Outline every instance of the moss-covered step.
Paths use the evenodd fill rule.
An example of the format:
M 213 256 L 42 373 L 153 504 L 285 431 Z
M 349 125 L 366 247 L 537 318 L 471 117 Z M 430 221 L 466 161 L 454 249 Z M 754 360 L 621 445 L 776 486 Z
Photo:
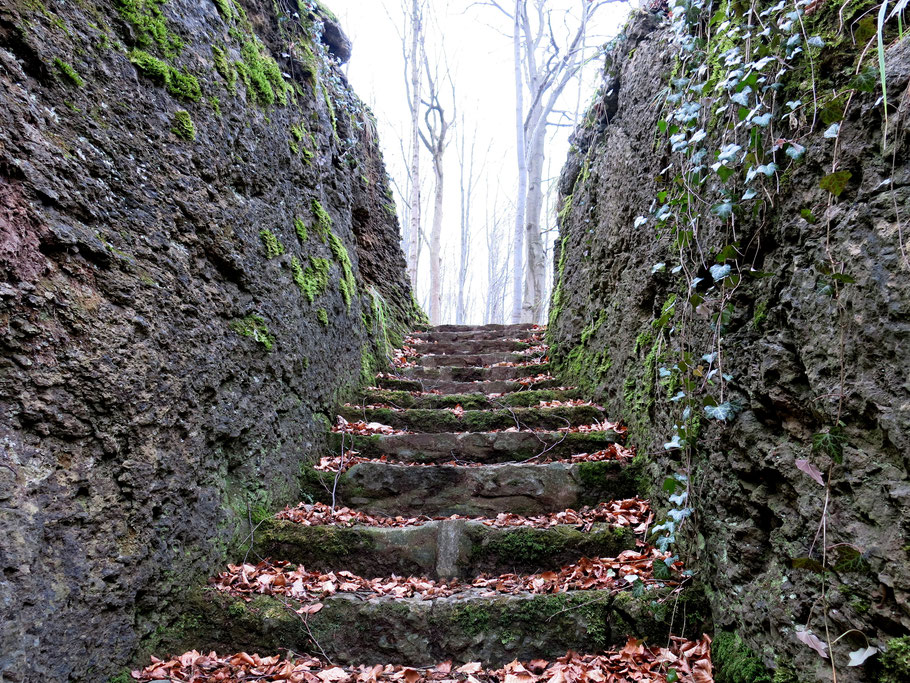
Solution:
M 329 525 L 307 526 L 286 520 L 269 519 L 261 523 L 255 534 L 254 548 L 260 556 L 278 558 L 321 571 L 344 569 L 369 578 L 393 574 L 468 579 L 480 573 L 502 574 L 512 572 L 529 573 L 558 568 L 586 556 L 612 557 L 635 546 L 635 537 L 629 528 L 598 524 L 586 532 L 565 524 L 542 530 L 527 527 L 507 528 L 492 527 L 475 520 L 434 520 L 415 526 L 393 528 L 358 525 L 347 527 Z
M 468 341 L 516 340 L 522 341 L 539 332 L 527 329 L 514 329 L 512 330 L 434 331 L 416 333 L 412 336 L 428 342 L 453 343 Z
M 504 352 L 518 352 L 529 348 L 530 344 L 509 339 L 462 339 L 451 341 L 438 341 L 419 344 L 415 347 L 421 353 L 438 355 L 447 354 L 478 354 Z
M 494 353 L 468 353 L 426 354 L 416 359 L 417 364 L 422 367 L 431 368 L 452 367 L 465 368 L 492 365 L 502 362 L 509 362 L 518 363 L 527 362 L 531 357 L 526 355 L 504 352 L 496 352 Z
M 466 462 L 495 463 L 523 461 L 546 452 L 552 458 L 567 457 L 574 454 L 597 452 L 620 440 L 620 436 L 612 431 L 585 432 L 524 432 L 513 432 L 417 433 L 413 434 L 356 436 L 334 433 L 329 435 L 329 447 L 332 452 L 339 453 L 342 447 L 355 450 L 363 457 L 376 458 L 384 456 L 403 462 L 432 463 L 444 463 L 454 460 Z
M 449 597 L 433 599 L 376 597 L 371 599 L 351 594 L 337 594 L 322 600 L 323 608 L 307 616 L 295 614 L 301 603 L 292 600 L 259 595 L 248 603 L 235 596 L 210 591 L 199 604 L 201 628 L 191 646 L 201 650 L 271 653 L 289 649 L 299 652 L 323 651 L 333 662 L 347 664 L 386 662 L 426 667 L 451 658 L 457 663 L 480 661 L 497 667 L 514 659 L 555 658 L 569 650 L 593 652 L 624 643 L 631 634 L 658 645 L 666 642 L 675 602 L 658 589 L 637 598 L 626 592 L 613 595 L 608 591 L 575 591 L 546 595 L 521 594 L 487 596 L 477 589 Z M 702 621 L 684 618 L 678 609 L 674 626 L 675 635 L 701 634 Z
M 466 410 L 490 410 L 505 407 L 537 407 L 541 401 L 565 401 L 579 398 L 582 394 L 578 389 L 562 390 L 536 390 L 507 393 L 495 398 L 488 398 L 487 395 L 479 392 L 473 393 L 446 395 L 428 394 L 417 396 L 407 391 L 377 390 L 368 390 L 357 394 L 357 400 L 364 405 L 372 405 L 383 404 L 402 409 L 439 409 L 454 408 L 459 405 Z
M 540 327 L 531 323 L 513 323 L 511 324 L 458 325 L 440 325 L 431 327 L 423 333 L 457 333 L 467 335 L 481 333 L 495 333 L 503 335 L 509 335 L 514 333 L 527 331 Z
M 464 382 L 506 380 L 511 380 L 543 374 L 547 374 L 551 369 L 548 363 L 516 367 L 453 367 L 431 368 L 418 366 L 401 369 L 398 373 L 408 379 L 423 380 L 424 385 L 437 381 Z
M 418 432 L 434 433 L 447 432 L 482 432 L 519 426 L 523 428 L 557 430 L 562 427 L 592 424 L 605 418 L 603 411 L 595 406 L 577 406 L 524 408 L 520 407 L 496 410 L 466 410 L 459 415 L 449 410 L 425 409 L 394 410 L 383 408 L 368 409 L 356 406 L 339 408 L 339 414 L 349 421 L 378 422 L 395 428 Z
M 414 391 L 438 391 L 441 395 L 463 394 L 468 393 L 501 394 L 523 391 L 549 389 L 562 386 L 561 380 L 555 378 L 542 380 L 528 384 L 523 384 L 517 381 L 502 380 L 473 382 L 405 379 L 393 378 L 377 378 L 374 385 L 387 390 Z
M 372 514 L 391 516 L 448 516 L 454 514 L 473 516 L 494 516 L 502 512 L 530 515 L 552 512 L 636 496 L 648 489 L 640 462 L 603 461 L 587 463 L 512 464 L 474 467 L 451 466 L 419 467 L 376 462 L 361 463 L 351 467 L 340 479 L 340 497 L 345 504 Z

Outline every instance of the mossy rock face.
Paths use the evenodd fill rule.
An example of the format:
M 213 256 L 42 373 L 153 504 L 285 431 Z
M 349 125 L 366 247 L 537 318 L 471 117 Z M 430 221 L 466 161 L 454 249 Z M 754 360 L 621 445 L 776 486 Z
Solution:
M 905 683 L 910 680 L 910 635 L 890 640 L 880 657 L 881 670 L 876 683 Z
M 758 657 L 736 633 L 725 631 L 720 631 L 715 634 L 712 645 L 712 658 L 715 669 L 717 683 L 772 683 L 772 678 L 767 669 Z

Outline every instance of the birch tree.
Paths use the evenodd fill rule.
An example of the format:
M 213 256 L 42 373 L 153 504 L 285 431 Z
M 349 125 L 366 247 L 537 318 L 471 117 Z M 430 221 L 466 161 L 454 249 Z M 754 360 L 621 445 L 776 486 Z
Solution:
M 514 6 L 507 8 L 498 0 L 486 0 L 485 4 L 495 7 L 512 21 L 512 33 L 516 97 L 516 132 L 518 172 L 518 190 L 513 245 L 512 283 L 513 287 L 512 322 L 537 322 L 542 321 L 546 295 L 546 256 L 540 222 L 544 196 L 543 177 L 547 128 L 560 97 L 595 51 L 586 41 L 592 16 L 604 5 L 619 0 L 577 0 L 577 10 L 558 10 L 547 0 L 515 0 Z
M 405 82 L 407 90 L 410 119 L 410 157 L 408 165 L 409 186 L 408 205 L 409 216 L 406 254 L 408 273 L 412 286 L 416 289 L 422 231 L 420 156 L 421 145 L 419 135 L 421 120 L 422 69 L 426 55 L 423 22 L 425 0 L 410 0 L 410 4 L 403 3 L 402 8 L 406 22 L 406 29 L 401 35 L 405 69 Z
M 476 163 L 477 127 L 469 135 L 464 116 L 462 114 L 460 124 L 456 131 L 458 145 L 460 208 L 459 258 L 455 296 L 456 300 L 456 324 L 465 324 L 467 317 L 467 305 L 469 260 L 471 249 L 471 232 L 475 187 L 483 175 L 489 155 L 490 146 L 488 146 L 479 169 Z
M 454 119 L 455 98 L 453 89 L 452 117 L 448 118 L 440 98 L 438 71 L 430 68 L 429 60 L 424 51 L 425 74 L 428 86 L 428 98 L 422 101 L 425 107 L 423 125 L 419 132 L 420 138 L 431 156 L 435 181 L 433 221 L 430 236 L 430 296 L 429 315 L 431 323 L 439 325 L 442 321 L 442 254 L 441 243 L 444 203 L 445 171 L 444 164 L 445 152 L 450 141 L 448 135 Z M 446 66 L 446 76 L 452 85 L 450 74 Z

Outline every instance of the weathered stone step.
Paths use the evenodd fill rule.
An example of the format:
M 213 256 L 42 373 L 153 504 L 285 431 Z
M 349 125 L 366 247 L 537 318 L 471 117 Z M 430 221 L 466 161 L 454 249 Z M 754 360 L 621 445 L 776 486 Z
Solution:
M 436 520 L 409 527 L 305 525 L 286 520 L 268 519 L 261 523 L 254 536 L 254 547 L 259 556 L 278 558 L 305 566 L 309 570 L 326 571 L 344 569 L 369 579 L 394 574 L 402 576 L 428 576 L 432 578 L 471 578 L 479 574 L 532 573 L 561 567 L 585 556 L 615 557 L 625 549 L 635 549 L 635 538 L 630 528 L 616 527 L 603 523 L 596 524 L 586 533 L 566 524 L 544 529 L 528 527 L 499 528 L 473 520 Z
M 428 332 L 443 332 L 464 333 L 489 332 L 497 332 L 505 334 L 536 329 L 544 329 L 537 325 L 529 323 L 520 323 L 516 324 L 488 324 L 476 326 L 474 325 L 440 325 L 429 328 Z
M 495 466 L 463 467 L 449 465 L 426 467 L 374 462 L 359 463 L 348 470 L 339 481 L 341 499 L 345 505 L 374 515 L 397 516 L 447 516 L 455 514 L 470 516 L 494 516 L 502 511 L 529 516 L 631 497 L 643 493 L 641 465 L 636 462 L 602 461 L 598 462 L 531 464 L 508 464 Z
M 531 360 L 534 356 L 505 352 L 495 352 L 491 353 L 462 353 L 440 354 L 425 354 L 416 360 L 419 366 L 427 368 L 439 368 L 444 367 L 465 368 L 492 365 L 502 362 L 522 363 Z
M 376 422 L 396 428 L 410 431 L 431 433 L 456 432 L 482 432 L 519 426 L 523 428 L 557 430 L 564 427 L 585 425 L 604 420 L 604 412 L 596 406 L 584 406 L 513 408 L 493 410 L 466 410 L 459 415 L 451 411 L 442 409 L 418 409 L 396 410 L 381 408 L 371 409 L 355 406 L 339 408 L 339 414 L 349 421 Z
M 496 463 L 520 461 L 537 456 L 546 451 L 547 455 L 553 458 L 567 457 L 579 453 L 591 453 L 605 449 L 610 445 L 621 441 L 621 436 L 612 431 L 584 432 L 522 432 L 417 433 L 413 434 L 364 436 L 344 434 L 344 448 L 356 450 L 361 456 L 368 458 L 379 458 L 384 456 L 404 462 L 431 463 L 444 463 L 454 460 L 479 463 Z M 329 437 L 330 452 L 339 454 L 342 446 L 342 433 L 332 433 Z
M 293 600 L 260 595 L 248 602 L 228 594 L 210 591 L 197 600 L 199 631 L 193 634 L 192 646 L 200 650 L 275 652 L 290 649 L 301 653 L 322 650 L 335 663 L 354 664 L 378 662 L 427 667 L 448 659 L 460 663 L 475 661 L 498 666 L 515 659 L 554 658 L 569 650 L 590 652 L 625 643 L 630 634 L 656 644 L 666 641 L 673 616 L 675 635 L 700 635 L 704 622 L 689 616 L 684 620 L 685 604 L 674 612 L 674 600 L 667 597 L 668 589 L 655 589 L 638 598 L 626 591 L 615 594 L 605 590 L 573 591 L 551 594 L 484 595 L 480 589 L 436 599 L 374 597 L 370 599 L 354 594 L 337 594 L 322 600 L 323 608 L 314 614 L 298 615 L 293 611 L 301 605 Z
M 447 340 L 419 344 L 414 347 L 419 353 L 446 354 L 471 354 L 494 353 L 513 353 L 530 348 L 531 344 L 504 339 L 464 339 L 455 341 Z
M 530 338 L 534 335 L 542 335 L 542 331 L 529 329 L 512 329 L 510 330 L 484 330 L 462 331 L 435 331 L 416 333 L 410 336 L 430 342 L 457 342 L 473 340 L 483 340 L 487 341 L 500 340 L 517 340 L 521 341 Z
M 444 395 L 471 393 L 477 392 L 485 394 L 502 394 L 527 390 L 541 390 L 561 386 L 561 381 L 557 379 L 546 379 L 528 384 L 523 384 L 517 381 L 497 380 L 474 382 L 406 379 L 392 378 L 376 378 L 376 385 L 381 388 L 389 390 L 414 391 L 437 391 Z
M 549 372 L 551 366 L 547 363 L 516 367 L 452 367 L 430 368 L 420 366 L 400 369 L 399 374 L 410 379 L 423 380 L 424 384 L 434 381 L 454 381 L 458 382 L 475 381 L 508 380 L 545 374 Z
M 464 410 L 488 410 L 500 408 L 504 406 L 515 407 L 536 407 L 542 401 L 565 401 L 579 398 L 581 393 L 577 388 L 565 391 L 545 390 L 519 391 L 492 398 L 482 393 L 475 393 L 444 395 L 428 394 L 416 396 L 408 391 L 372 390 L 361 393 L 358 397 L 366 405 L 386 404 L 401 409 L 433 409 L 454 408 L 460 404 Z

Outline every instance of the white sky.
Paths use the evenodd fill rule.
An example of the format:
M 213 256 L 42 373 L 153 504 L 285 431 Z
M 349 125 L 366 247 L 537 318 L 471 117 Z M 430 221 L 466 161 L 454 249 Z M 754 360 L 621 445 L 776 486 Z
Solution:
M 469 285 L 469 323 L 484 322 L 483 296 L 486 290 L 488 251 L 484 228 L 488 216 L 499 216 L 507 235 L 511 235 L 516 177 L 515 128 L 515 95 L 512 56 L 511 25 L 508 19 L 494 8 L 475 6 L 472 0 L 429 0 L 431 19 L 426 29 L 428 53 L 432 56 L 446 52 L 458 101 L 458 122 L 446 154 L 445 206 L 443 222 L 443 265 L 445 322 L 454 322 L 454 291 L 460 226 L 459 165 L 456 135 L 476 133 L 477 167 L 484 165 L 473 203 Z M 371 107 L 378 120 L 381 143 L 389 172 L 400 188 L 405 190 L 407 174 L 402 148 L 408 153 L 409 119 L 400 33 L 403 29 L 404 16 L 400 0 L 326 0 L 354 44 L 353 57 L 345 69 L 356 92 Z M 604 6 L 595 17 L 591 32 L 600 44 L 617 34 L 629 10 L 625 2 Z M 603 61 L 600 57 L 588 66 L 583 85 L 568 88 L 561 106 L 574 110 L 580 98 L 582 111 L 595 93 Z M 549 174 L 555 181 L 566 158 L 571 128 L 555 128 L 548 151 Z M 432 171 L 428 154 L 422 162 L 423 225 L 427 233 L 432 219 Z M 429 263 L 425 252 L 421 256 L 416 295 L 426 310 L 429 285 Z M 556 8 L 576 6 L 581 0 L 547 0 Z M 556 226 L 552 208 L 542 218 L 543 225 Z M 444 104 L 451 105 L 450 87 L 443 88 Z M 402 218 L 402 199 L 396 201 Z M 503 236 L 502 249 L 509 252 Z

